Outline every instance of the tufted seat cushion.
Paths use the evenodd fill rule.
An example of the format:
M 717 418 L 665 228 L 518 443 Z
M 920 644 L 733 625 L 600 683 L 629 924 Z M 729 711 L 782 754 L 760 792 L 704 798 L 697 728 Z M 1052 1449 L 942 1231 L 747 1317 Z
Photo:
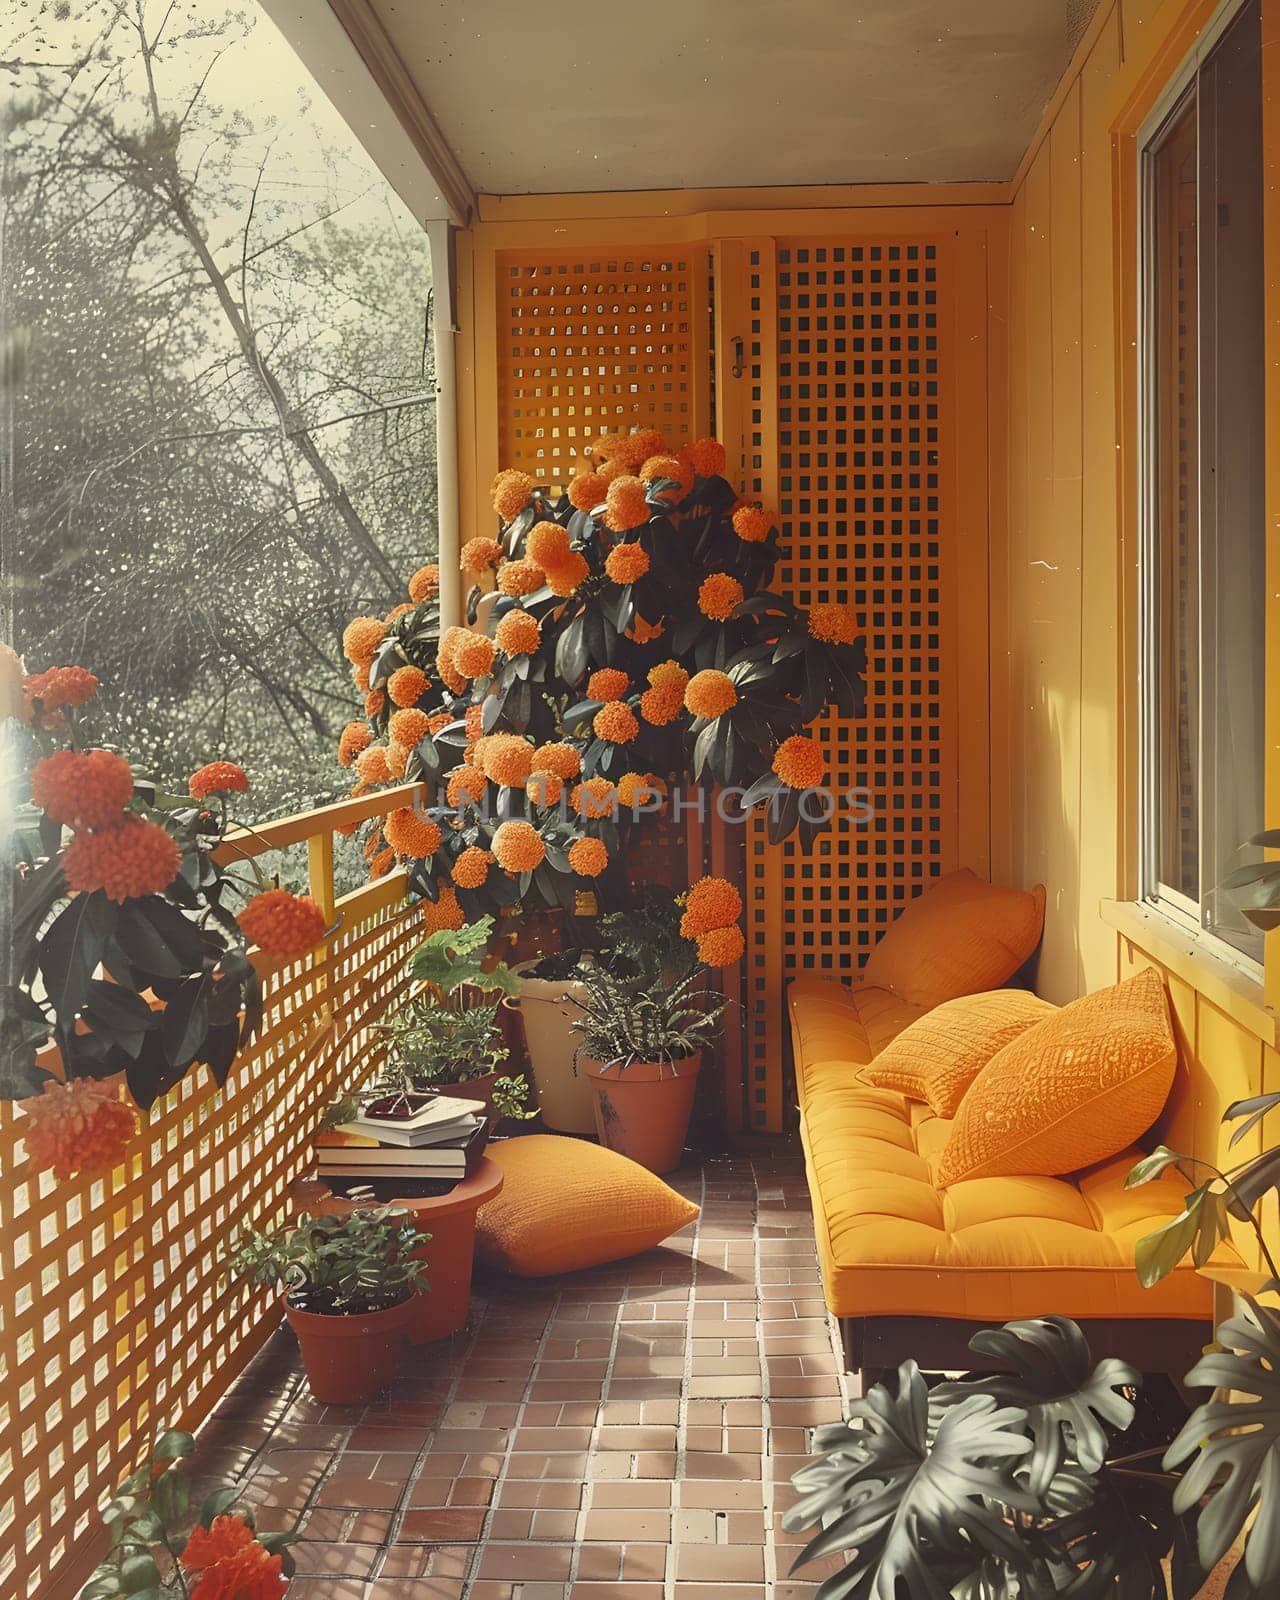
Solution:
M 875 1089 L 859 1080 L 858 1069 L 920 1011 L 878 989 L 856 989 L 805 977 L 792 984 L 789 997 L 804 1145 L 826 1300 L 837 1317 L 948 1316 L 990 1323 L 1052 1312 L 1082 1318 L 1209 1318 L 1212 1286 L 1186 1262 L 1150 1291 L 1141 1287 L 1133 1265 L 1136 1241 L 1181 1212 L 1187 1184 L 1175 1171 L 1135 1190 L 1125 1190 L 1124 1177 L 1142 1152 L 1133 1148 L 1073 1179 L 1005 1176 L 967 1180 L 939 1190 L 929 1169 L 949 1137 L 951 1122 L 893 1091 Z

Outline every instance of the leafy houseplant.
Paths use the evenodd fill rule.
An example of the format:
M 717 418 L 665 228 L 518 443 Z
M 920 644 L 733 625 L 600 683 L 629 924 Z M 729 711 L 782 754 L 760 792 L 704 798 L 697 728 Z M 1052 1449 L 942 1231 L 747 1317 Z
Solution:
M 247 948 L 255 941 L 267 955 L 289 960 L 304 954 L 325 934 L 325 919 L 313 902 L 267 886 L 256 864 L 220 865 L 216 852 L 227 844 L 229 796 L 249 788 L 245 772 L 233 762 L 213 761 L 189 777 L 186 795 L 167 794 L 111 747 L 91 737 L 97 679 L 80 667 L 65 667 L 21 677 L 20 718 L 31 757 L 30 801 L 19 808 L 12 985 L 0 997 L 2 1094 L 20 1101 L 29 1120 L 24 1132 L 29 1154 L 58 1175 L 108 1173 L 123 1157 L 137 1120 L 121 1092 L 145 1112 L 200 1062 L 220 1085 L 262 1021 L 262 990 Z M 3 647 L 0 671 L 13 672 L 17 659 Z M 60 1075 L 44 1069 L 52 1053 Z
M 297 1335 L 313 1394 L 321 1401 L 346 1405 L 363 1401 L 386 1386 L 393 1376 L 414 1296 L 429 1290 L 422 1252 L 430 1237 L 418 1230 L 405 1212 L 389 1207 L 354 1208 L 342 1215 L 305 1216 L 296 1226 L 263 1233 L 249 1229 L 230 1263 L 231 1273 L 258 1285 L 278 1285 L 283 1292 L 286 1314 Z
M 355 770 L 358 788 L 406 779 L 436 780 L 446 803 L 427 814 L 393 812 L 368 841 L 375 872 L 406 862 L 411 888 L 437 905 L 438 926 L 454 925 L 535 894 L 548 905 L 573 910 L 579 887 L 597 887 L 602 903 L 618 904 L 626 837 L 662 810 L 667 780 L 742 786 L 748 805 L 768 803 L 775 841 L 797 830 L 806 847 L 831 819 L 810 820 L 801 810 L 802 791 L 822 783 L 826 771 L 821 745 L 804 731 L 829 702 L 851 717 L 863 711 L 866 653 L 858 619 L 847 604 L 831 602 L 803 610 L 767 587 L 781 552 L 775 514 L 756 502 L 742 502 L 724 477 L 725 449 L 711 438 L 674 450 L 652 429 L 601 438 L 564 496 L 554 496 L 518 470 L 499 473 L 492 489 L 500 536 L 471 539 L 461 554 L 473 582 L 467 626 L 441 629 L 432 586 L 411 580 L 408 604 L 382 618 L 356 617 L 344 633 L 344 648 L 365 698 L 365 717 L 344 729 L 338 758 Z
M 122 1483 L 102 1512 L 111 1535 L 108 1553 L 79 1592 L 76 1600 L 158 1600 L 179 1596 L 189 1600 L 222 1600 L 225 1596 L 252 1595 L 257 1600 L 285 1594 L 293 1568 L 287 1547 L 296 1540 L 296 1528 L 276 1533 L 258 1533 L 251 1510 L 240 1503 L 239 1489 L 221 1486 L 207 1495 L 193 1519 L 190 1478 L 175 1464 L 192 1456 L 196 1445 L 190 1434 L 170 1429 L 156 1439 L 151 1459 Z
M 575 1058 L 592 1082 L 599 1141 L 658 1173 L 669 1172 L 679 1165 L 690 1118 L 702 1052 L 716 1037 L 727 1000 L 703 986 L 703 971 L 698 967 L 670 983 L 653 983 L 645 972 L 627 977 L 601 965 L 584 965 L 579 968 L 583 994 L 567 996 L 578 1012 L 573 1024 L 580 1036 Z
M 878 1384 L 850 1408 L 850 1422 L 821 1430 L 816 1441 L 823 1456 L 794 1476 L 802 1497 L 784 1519 L 790 1530 L 825 1524 L 796 1563 L 837 1551 L 856 1550 L 851 1563 L 820 1586 L 819 1600 L 867 1600 L 896 1594 L 972 1600 L 1049 1600 L 1064 1593 L 1082 1600 L 1114 1595 L 1139 1600 L 1193 1600 L 1252 1518 L 1242 1557 L 1227 1581 L 1226 1600 L 1274 1600 L 1280 1581 L 1280 1312 L 1245 1293 L 1243 1308 L 1217 1326 L 1215 1343 L 1186 1376 L 1185 1384 L 1217 1392 L 1195 1408 L 1171 1444 L 1137 1449 L 1125 1444 L 1140 1376 L 1122 1362 L 1104 1361 L 1092 1370 L 1081 1330 L 1067 1319 L 1052 1317 L 976 1334 L 970 1347 L 996 1359 L 1013 1374 L 942 1383 L 928 1390 L 912 1361 L 899 1368 L 897 1392 Z M 1176 1164 L 1208 1173 L 1176 1219 L 1137 1243 L 1140 1280 L 1150 1287 L 1190 1253 L 1197 1266 L 1206 1267 L 1232 1216 L 1253 1226 L 1266 1271 L 1251 1275 L 1256 1292 L 1280 1291 L 1280 1280 L 1257 1208 L 1280 1182 L 1280 1147 L 1225 1170 L 1161 1145 L 1132 1169 L 1127 1185 L 1141 1186 Z M 1237 1123 L 1233 1146 L 1280 1102 L 1272 1092 L 1229 1105 L 1222 1120 Z

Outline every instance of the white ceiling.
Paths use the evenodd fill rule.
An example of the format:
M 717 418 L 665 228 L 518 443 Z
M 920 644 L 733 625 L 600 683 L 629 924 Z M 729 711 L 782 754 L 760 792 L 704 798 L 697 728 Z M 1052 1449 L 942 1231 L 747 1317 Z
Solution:
M 617 0 L 363 0 L 362 9 L 373 12 L 474 191 L 493 194 L 878 182 L 1002 180 L 1012 176 L 1092 6 L 1089 0 Z M 340 15 L 353 1 L 332 0 Z

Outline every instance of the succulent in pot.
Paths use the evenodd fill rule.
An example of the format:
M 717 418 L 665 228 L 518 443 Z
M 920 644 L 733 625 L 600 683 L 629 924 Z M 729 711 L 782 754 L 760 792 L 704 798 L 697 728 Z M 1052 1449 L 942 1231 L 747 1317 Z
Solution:
M 599 1141 L 657 1173 L 667 1173 L 679 1165 L 690 1118 L 702 1052 L 715 1039 L 728 1000 L 704 986 L 702 969 L 697 967 L 671 983 L 649 982 L 646 974 L 622 975 L 603 966 L 585 965 L 579 969 L 584 995 L 568 997 L 578 1013 L 573 1024 L 580 1036 L 575 1059 L 592 1083 Z
M 390 1207 L 367 1207 L 336 1215 L 303 1216 L 296 1225 L 262 1233 L 249 1228 L 230 1263 L 231 1273 L 258 1285 L 278 1285 L 283 1293 L 286 1316 L 297 1335 L 313 1396 L 330 1404 L 362 1403 L 387 1385 L 394 1373 L 415 1296 L 430 1289 L 421 1252 L 431 1237 L 417 1229 L 405 1211 Z

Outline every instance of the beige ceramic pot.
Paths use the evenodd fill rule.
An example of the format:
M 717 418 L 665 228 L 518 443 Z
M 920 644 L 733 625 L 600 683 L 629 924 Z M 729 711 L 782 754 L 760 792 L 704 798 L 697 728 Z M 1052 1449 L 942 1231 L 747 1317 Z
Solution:
M 548 1128 L 561 1133 L 590 1134 L 595 1132 L 594 1096 L 587 1068 L 593 1064 L 584 1056 L 574 1071 L 574 1054 L 582 1035 L 571 1026 L 579 1011 L 565 998 L 569 993 L 585 999 L 585 986 L 574 980 L 525 978 L 518 1002 L 524 1029 L 527 1052 L 543 1123 Z

